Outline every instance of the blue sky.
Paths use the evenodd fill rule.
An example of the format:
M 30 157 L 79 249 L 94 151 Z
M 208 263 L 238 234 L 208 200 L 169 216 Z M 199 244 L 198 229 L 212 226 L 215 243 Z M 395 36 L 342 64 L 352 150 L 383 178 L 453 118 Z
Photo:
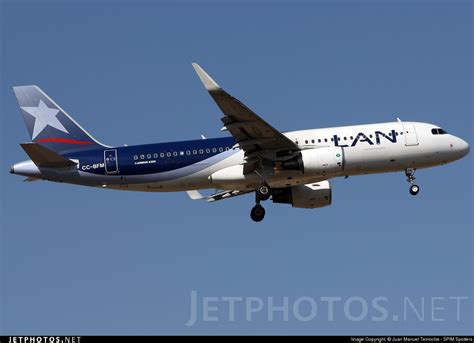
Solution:
M 190 62 L 198 62 L 225 88 L 282 131 L 404 119 L 434 123 L 473 143 L 473 6 L 471 1 L 452 1 L 220 2 L 2 1 L 1 8 L 2 37 L 1 70 L 1 190 L 1 334 L 264 334 L 473 334 L 473 240 L 472 155 L 450 165 L 416 172 L 421 193 L 413 199 L 402 173 L 334 179 L 333 206 L 317 210 L 299 210 L 283 205 L 266 203 L 267 218 L 257 225 L 248 218 L 254 197 L 245 196 L 212 204 L 190 201 L 185 193 L 155 194 L 130 193 L 43 182 L 25 183 L 21 177 L 8 174 L 9 165 L 27 158 L 18 144 L 29 139 L 11 89 L 12 85 L 38 84 L 95 137 L 110 145 L 136 144 L 221 136 L 220 113 L 194 73 Z M 185 326 L 190 316 L 192 290 L 217 309 L 210 312 L 218 321 L 205 321 L 201 311 L 194 326 Z M 289 300 L 289 321 L 276 311 L 272 321 L 267 317 L 268 297 L 277 305 Z M 317 315 L 310 321 L 301 321 L 292 309 L 300 300 L 302 316 L 315 307 L 307 299 L 317 302 Z M 371 304 L 376 297 L 384 297 L 388 317 L 380 322 L 371 318 L 380 314 Z M 226 296 L 242 297 L 233 322 L 227 317 Z M 265 306 L 247 321 L 245 302 L 260 298 Z M 340 297 L 331 322 L 323 297 Z M 363 302 L 368 303 L 368 315 L 358 321 L 349 319 L 344 306 L 353 314 L 363 313 Z M 420 321 L 405 303 L 408 298 L 420 312 L 424 300 L 425 318 Z M 451 297 L 466 297 L 457 308 Z

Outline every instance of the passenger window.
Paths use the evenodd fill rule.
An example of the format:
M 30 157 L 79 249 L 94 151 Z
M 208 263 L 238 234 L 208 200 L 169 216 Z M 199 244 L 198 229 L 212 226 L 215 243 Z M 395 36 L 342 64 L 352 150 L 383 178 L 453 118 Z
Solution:
M 134 160 L 138 160 L 138 156 L 136 155 L 134 155 L 133 158 Z
M 180 156 L 184 156 L 184 151 L 180 151 L 179 155 L 180 153 Z
M 215 149 L 214 147 L 212 150 L 213 153 L 216 153 L 217 151 L 216 147 Z
M 219 147 L 219 152 L 223 152 L 223 148 L 221 147 Z
M 204 152 L 204 150 L 203 149 L 199 149 L 199 154 L 203 154 Z
M 156 153 L 154 153 L 153 156 L 153 158 L 158 158 L 158 154 Z
M 179 154 L 175 151 L 173 153 L 174 158 L 175 157 Z
M 321 143 L 321 139 L 318 139 L 318 143 Z
M 191 151 L 189 150 L 188 151 L 187 149 L 186 154 L 188 157 L 191 153 Z
M 231 149 L 229 147 L 225 147 L 226 152 L 227 151 Z
M 197 150 L 193 150 L 193 155 L 196 155 L 197 154 Z
M 151 159 L 152 154 L 151 156 L 151 154 L 147 154 L 147 159 Z
M 162 158 L 166 155 L 164 153 L 160 153 L 160 157 Z
M 143 155 L 140 155 L 140 159 L 143 159 L 141 160 L 145 159 L 145 155 L 141 154 Z
M 171 157 L 171 152 L 167 152 L 166 155 L 167 157 Z
M 206 153 L 210 153 L 210 149 L 208 147 L 206 150 Z

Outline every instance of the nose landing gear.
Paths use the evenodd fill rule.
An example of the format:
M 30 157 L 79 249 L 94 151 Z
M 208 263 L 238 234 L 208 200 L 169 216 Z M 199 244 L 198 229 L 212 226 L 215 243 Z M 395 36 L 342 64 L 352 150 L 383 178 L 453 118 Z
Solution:
M 407 180 L 410 184 L 410 186 L 409 190 L 410 194 L 414 196 L 418 194 L 420 190 L 420 188 L 418 185 L 414 184 L 415 177 L 414 176 L 416 169 L 412 168 L 407 168 L 405 171 L 406 177 L 407 175 Z
M 416 195 L 418 194 L 420 189 L 418 185 L 411 185 L 409 191 L 411 195 Z

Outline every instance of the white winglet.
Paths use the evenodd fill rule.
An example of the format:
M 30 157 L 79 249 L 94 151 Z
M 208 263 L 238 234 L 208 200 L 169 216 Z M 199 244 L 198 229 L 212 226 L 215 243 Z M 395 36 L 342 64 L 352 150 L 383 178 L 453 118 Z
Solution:
M 201 193 L 196 190 L 189 190 L 191 191 L 187 191 L 188 196 L 193 200 L 200 200 L 206 198 Z
M 220 89 L 220 87 L 203 69 L 196 63 L 192 63 L 192 65 L 205 87 L 208 91 L 215 91 Z

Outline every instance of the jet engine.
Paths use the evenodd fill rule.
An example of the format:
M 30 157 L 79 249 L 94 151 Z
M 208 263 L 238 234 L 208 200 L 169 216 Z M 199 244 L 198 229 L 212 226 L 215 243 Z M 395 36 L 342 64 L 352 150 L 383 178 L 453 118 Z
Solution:
M 302 150 L 294 157 L 285 161 L 280 162 L 274 166 L 276 170 L 298 170 L 305 174 L 314 175 L 333 175 L 342 172 L 344 165 L 344 153 L 342 147 L 324 147 L 320 148 Z
M 329 181 L 321 181 L 321 182 L 303 185 L 299 185 L 281 189 L 273 189 L 273 195 L 272 199 L 274 203 L 281 203 L 290 204 L 294 207 L 299 208 L 316 208 L 328 206 L 332 203 L 332 193 L 331 186 Z

